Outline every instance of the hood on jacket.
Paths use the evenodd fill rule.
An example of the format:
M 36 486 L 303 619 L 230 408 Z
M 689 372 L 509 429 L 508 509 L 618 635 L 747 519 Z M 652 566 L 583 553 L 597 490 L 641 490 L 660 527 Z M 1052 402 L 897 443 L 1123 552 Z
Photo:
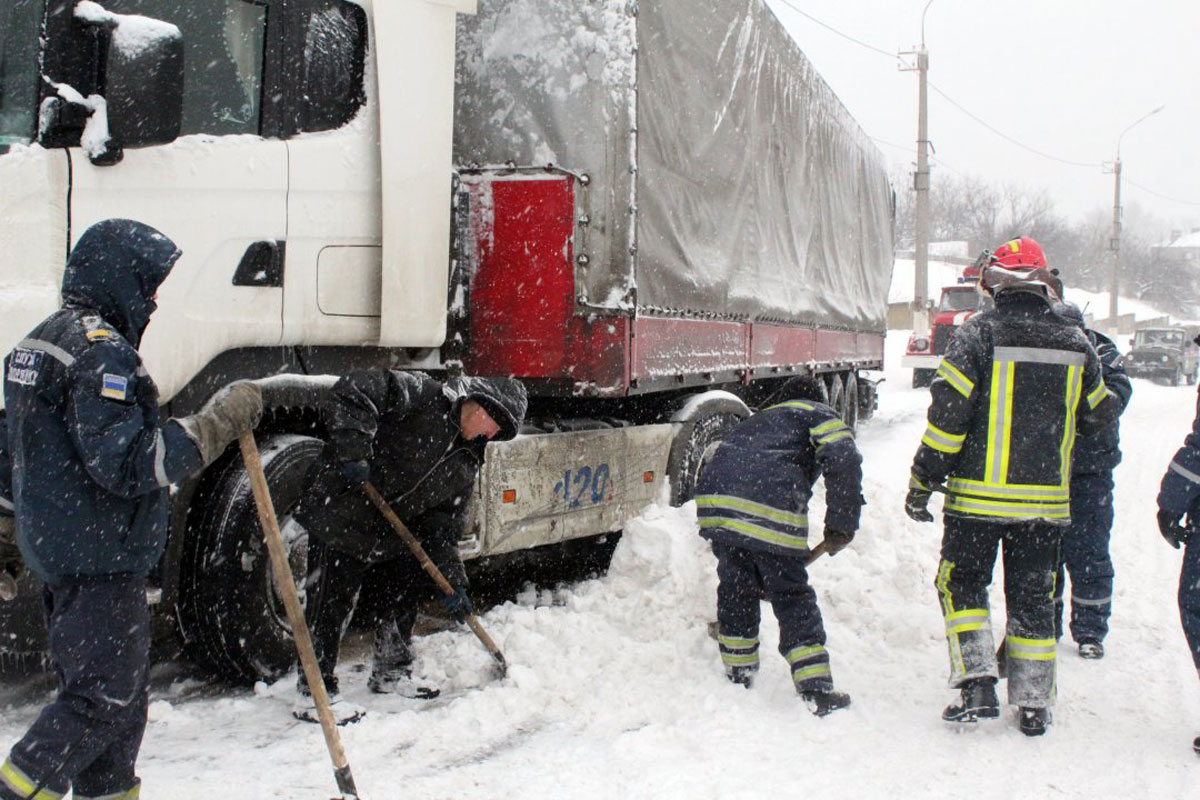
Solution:
M 446 394 L 458 408 L 467 399 L 476 400 L 500 426 L 500 431 L 494 440 L 511 440 L 516 436 L 524 419 L 528 403 L 526 390 L 519 380 L 509 378 L 460 377 L 447 382 L 444 387 Z
M 92 225 L 82 235 L 68 258 L 62 282 L 61 297 L 64 305 L 95 309 L 136 348 L 153 312 L 157 306 L 153 298 L 182 253 L 174 242 L 162 233 L 143 223 L 127 219 L 108 219 Z

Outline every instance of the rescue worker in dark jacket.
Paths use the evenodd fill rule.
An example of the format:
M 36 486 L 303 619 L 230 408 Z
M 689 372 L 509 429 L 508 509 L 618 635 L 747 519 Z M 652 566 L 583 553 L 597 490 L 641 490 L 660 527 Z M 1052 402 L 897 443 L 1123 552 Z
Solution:
M 1054 576 L 1062 533 L 1070 521 L 1071 455 L 1076 433 L 1099 430 L 1116 418 L 1117 407 L 1104 384 L 1099 359 L 1081 330 L 1052 311 L 1061 284 L 1049 270 L 1039 244 L 1026 236 L 1001 245 L 981 273 L 981 286 L 995 297 L 995 307 L 968 320 L 953 337 L 932 385 L 927 429 L 914 459 L 905 511 L 916 521 L 933 521 L 926 505 L 934 487 L 946 491 L 941 561 L 935 581 L 944 613 L 951 665 L 950 686 L 961 689 L 961 701 L 944 709 L 945 721 L 970 722 L 1000 715 L 995 686 L 998 677 L 987 596 L 998 546 L 1003 545 L 1007 622 L 1006 640 L 1009 702 L 1020 707 L 1020 728 L 1026 735 L 1041 735 L 1049 724 L 1055 684 Z
M 1163 538 L 1176 549 L 1185 546 L 1178 589 L 1178 603 L 1183 630 L 1191 652 L 1196 669 L 1200 674 L 1200 538 L 1195 533 L 1200 524 L 1200 399 L 1197 400 L 1197 410 L 1192 429 L 1170 462 L 1162 480 L 1157 500 L 1157 522 Z M 1200 735 L 1193 742 L 1194 751 L 1200 756 Z M 1194 341 L 1200 346 L 1200 336 Z
M 1070 491 L 1071 523 L 1063 538 L 1055 585 L 1056 638 L 1062 638 L 1064 605 L 1064 566 L 1071 578 L 1071 611 L 1069 627 L 1081 658 L 1102 659 L 1112 604 L 1114 570 L 1109 548 L 1113 518 L 1113 469 L 1120 463 L 1119 420 L 1093 434 L 1080 434 L 1076 439 L 1072 463 Z M 1127 406 L 1132 393 L 1132 386 L 1123 366 L 1120 351 L 1112 340 L 1097 331 L 1086 328 L 1082 311 L 1070 302 L 1056 306 L 1056 312 L 1083 330 L 1100 358 L 1104 382 L 1120 415 Z
M 163 551 L 167 530 L 169 485 L 209 464 L 239 432 L 257 424 L 262 408 L 257 386 L 244 382 L 227 387 L 191 418 L 162 419 L 157 391 L 136 350 L 154 309 L 156 292 L 181 254 L 172 241 L 147 225 L 117 218 L 95 224 L 83 233 L 67 262 L 62 285 L 62 308 L 36 327 L 7 357 L 4 364 L 7 435 L 11 480 L 16 539 L 25 564 L 45 583 L 44 600 L 51 658 L 60 681 L 60 692 L 13 748 L 0 770 L 0 798 L 58 798 L 72 790 L 74 798 L 137 798 L 140 784 L 134 770 L 147 716 L 150 626 L 145 581 Z
M 292 522 L 310 534 L 306 613 L 322 675 L 340 722 L 351 721 L 363 713 L 339 696 L 335 673 L 341 638 L 348 626 L 368 569 L 385 600 L 385 610 L 375 627 L 373 667 L 368 684 L 373 692 L 431 699 L 439 691 L 413 678 L 411 637 L 420 601 L 438 597 L 457 621 L 463 622 L 472 609 L 467 594 L 467 577 L 456 546 L 464 530 L 469 498 L 489 440 L 510 440 L 518 434 L 527 407 L 526 389 L 515 379 L 466 377 L 442 383 L 424 374 L 382 369 L 351 374 L 337 381 L 325 412 L 329 440 L 313 481 L 302 497 Z M 360 487 L 369 479 L 415 536 L 456 591 L 453 598 L 442 594 Z M 301 720 L 318 721 L 308 698 L 294 711 Z M 305 696 L 309 690 L 301 672 L 300 689 Z
M 718 647 L 729 680 L 750 687 L 759 665 L 760 598 L 765 592 L 780 626 L 779 650 L 789 665 L 794 685 L 812 713 L 822 716 L 850 704 L 850 696 L 834 689 L 825 633 L 814 590 L 807 580 L 806 561 L 810 555 L 807 510 L 814 483 L 824 473 L 826 486 L 825 545 L 831 556 L 848 545 L 858 529 L 861 504 L 861 459 L 851 431 L 832 408 L 819 402 L 817 378 L 791 380 L 784 396 L 798 398 L 766 408 L 741 422 L 729 432 L 697 480 L 696 501 L 701 536 L 709 540 L 718 562 Z

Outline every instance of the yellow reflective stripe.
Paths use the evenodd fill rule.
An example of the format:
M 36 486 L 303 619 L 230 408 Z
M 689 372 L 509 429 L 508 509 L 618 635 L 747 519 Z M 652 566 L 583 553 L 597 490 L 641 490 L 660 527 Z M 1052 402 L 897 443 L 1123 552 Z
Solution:
M 1098 384 L 1087 396 L 1087 401 L 1090 408 L 1094 409 L 1109 393 L 1109 392 L 1102 378 Z
M 947 634 L 954 634 L 983 629 L 990 625 L 990 617 L 988 609 L 968 609 L 953 612 L 945 616 Z
M 817 656 L 822 655 L 826 653 L 826 648 L 821 645 L 813 645 L 811 646 L 800 646 L 792 649 L 785 655 L 785 659 L 791 664 Z
M 910 475 L 909 489 L 913 488 L 930 491 L 929 487 L 914 475 Z M 1200 479 L 1196 482 L 1200 483 Z
M 810 411 L 815 410 L 814 406 L 808 403 L 801 401 L 787 401 L 769 407 L 763 410 L 769 410 L 775 408 L 798 408 Z
M 970 380 L 959 370 L 947 360 L 943 359 L 938 367 L 937 374 L 947 381 L 950 385 L 958 391 L 965 397 L 969 398 L 974 388 L 974 383 Z
M 1007 636 L 1006 650 L 1009 657 L 1017 659 L 1049 661 L 1055 659 L 1057 643 L 1054 639 L 1031 639 L 1012 636 Z
M 1069 485 L 1072 454 L 1075 437 L 1077 408 L 1079 396 L 1082 389 L 1082 367 L 1068 367 L 1065 401 L 1064 432 L 1060 452 L 1060 480 L 1064 486 Z
M 969 479 L 953 477 L 947 480 L 947 489 L 957 495 L 969 495 L 975 497 L 1009 500 L 1047 501 L 1067 501 L 1069 497 L 1069 486 L 1064 484 L 1059 486 L 1043 486 L 1028 484 L 995 484 Z
M 853 433 L 847 429 L 829 435 L 822 439 L 818 440 L 819 448 L 836 441 L 844 439 L 853 439 Z
M 992 484 L 1002 484 L 1006 482 L 1008 466 L 1011 429 L 1013 387 L 1016 363 L 1009 361 L 994 361 L 993 366 L 989 418 L 988 449 L 986 457 L 985 474 Z
M 6 785 L 14 792 L 27 800 L 61 800 L 65 794 L 45 789 L 41 789 L 34 793 L 36 786 L 35 782 L 8 759 L 0 767 L 0 782 Z
M 948 586 L 955 564 L 942 558 L 935 583 L 943 609 L 943 615 L 947 620 L 955 614 L 952 597 Z M 964 675 L 965 670 L 961 647 L 958 636 L 947 630 L 947 639 L 952 675 Z
M 960 452 L 966 437 L 965 433 L 961 435 L 951 434 L 941 430 L 929 422 L 926 431 L 922 439 L 922 443 L 934 449 L 950 454 L 954 454 Z
M 721 495 L 701 495 L 696 498 L 697 507 L 714 508 L 724 508 L 743 512 L 774 521 L 796 526 L 803 527 L 807 525 L 807 517 L 735 496 Z
M 831 667 L 829 663 L 822 663 L 792 671 L 793 682 L 799 682 L 814 677 L 831 675 Z
M 810 429 L 810 435 L 815 438 L 826 432 L 839 428 L 846 428 L 845 423 L 839 419 L 832 419 Z
M 701 528 L 723 527 L 762 541 L 791 549 L 808 549 L 806 534 L 802 536 L 793 536 L 759 526 L 738 519 L 709 517 L 700 519 L 699 523 Z
M 718 638 L 718 643 L 722 646 L 735 649 L 757 647 L 759 643 L 758 638 L 743 638 L 729 637 L 719 633 Z
M 749 654 L 735 654 L 722 651 L 721 653 L 722 663 L 731 666 L 747 666 L 759 663 L 759 657 L 757 651 Z
M 1037 518 L 1068 519 L 1070 515 L 1069 503 L 1042 503 L 1032 502 L 1022 503 L 993 501 L 964 497 L 960 495 L 951 495 L 944 506 L 946 510 L 963 512 L 980 515 L 1010 518 Z
M 140 800 L 140 783 L 127 791 L 99 796 L 88 796 L 80 795 L 77 791 L 73 796 L 75 800 Z

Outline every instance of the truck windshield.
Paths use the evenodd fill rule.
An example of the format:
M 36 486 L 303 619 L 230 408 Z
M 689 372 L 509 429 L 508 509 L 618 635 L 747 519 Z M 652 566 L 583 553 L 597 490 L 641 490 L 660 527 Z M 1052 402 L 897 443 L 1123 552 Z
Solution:
M 39 66 L 39 45 L 45 0 L 8 0 L 0 4 L 0 154 L 14 144 L 27 144 L 33 141 L 36 131 Z
M 967 311 L 976 310 L 982 307 L 984 298 L 979 292 L 972 290 L 963 290 L 959 291 L 945 291 L 942 295 L 938 311 Z
M 1135 333 L 1134 347 L 1178 347 L 1183 343 L 1184 337 L 1182 331 L 1174 330 L 1142 330 Z

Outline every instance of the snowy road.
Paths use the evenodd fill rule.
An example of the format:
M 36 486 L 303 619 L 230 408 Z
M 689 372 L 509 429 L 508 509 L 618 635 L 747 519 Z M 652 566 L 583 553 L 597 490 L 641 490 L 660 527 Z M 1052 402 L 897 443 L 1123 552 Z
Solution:
M 363 798 L 753 798 L 800 795 L 825 798 L 1179 798 L 1200 796 L 1190 741 L 1200 730 L 1200 689 L 1180 630 L 1175 600 L 1180 554 L 1162 543 L 1154 524 L 1154 497 L 1165 466 L 1191 423 L 1196 392 L 1138 381 L 1122 427 L 1126 459 L 1118 471 L 1113 552 L 1117 570 L 1115 609 L 1105 660 L 1085 663 L 1068 639 L 1059 650 L 1059 696 L 1054 725 L 1042 740 L 1022 737 L 1010 717 L 963 732 L 946 729 L 938 714 L 954 694 L 946 688 L 947 659 L 933 581 L 941 526 L 911 523 L 901 512 L 910 459 L 923 431 L 928 392 L 910 389 L 908 372 L 896 366 L 888 371 L 877 416 L 859 431 L 866 473 L 864 526 L 850 550 L 811 569 L 828 629 L 835 681 L 854 698 L 852 708 L 821 720 L 809 715 L 792 690 L 769 609 L 764 612 L 762 672 L 751 692 L 727 683 L 705 624 L 714 617 L 715 563 L 694 531 L 694 509 L 653 506 L 628 526 L 608 576 L 562 593 L 533 593 L 488 612 L 483 620 L 512 665 L 507 680 L 418 711 L 411 701 L 381 700 L 366 694 L 365 674 L 343 662 L 347 695 L 371 708 L 367 717 L 341 734 Z M 177 682 L 156 693 L 140 765 L 147 800 L 214 798 L 327 798 L 336 792 L 319 728 L 290 718 L 292 678 L 254 692 L 222 691 Z M 490 659 L 471 635 L 461 630 L 420 638 L 421 669 L 451 689 L 484 682 Z M 0 708 L 0 751 L 6 751 L 37 713 L 40 696 Z M 906 334 L 897 331 L 888 339 L 889 362 L 895 366 Z M 996 619 L 1003 619 L 1000 597 L 994 596 Z

